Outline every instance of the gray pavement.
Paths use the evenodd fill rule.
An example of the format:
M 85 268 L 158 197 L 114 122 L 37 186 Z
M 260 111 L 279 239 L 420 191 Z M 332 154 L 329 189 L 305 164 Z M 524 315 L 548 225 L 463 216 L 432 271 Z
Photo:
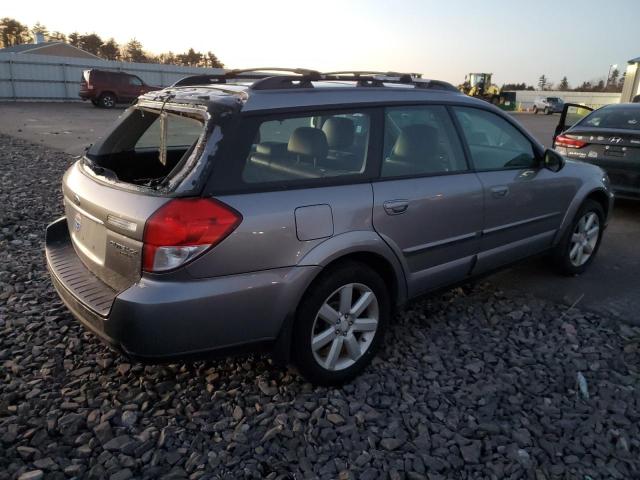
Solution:
M 107 131 L 109 127 L 125 109 L 119 107 L 109 110 L 94 107 L 90 102 L 67 103 L 57 102 L 42 103 L 38 102 L 0 102 L 0 132 L 36 143 L 42 144 L 73 155 L 81 155 L 87 146 L 95 141 Z
M 544 299 L 548 299 L 609 315 L 631 323 L 640 324 L 640 217 L 640 202 L 618 201 L 598 256 L 587 273 L 579 277 L 572 278 L 560 277 L 550 270 L 544 259 L 533 259 L 490 277 L 490 281 L 500 289 L 525 291 Z M 122 112 L 122 108 L 111 110 L 98 109 L 89 103 L 0 103 L 0 132 L 45 145 L 75 155 L 81 154 L 86 146 L 100 137 Z M 514 117 L 545 145 L 550 146 L 558 115 L 550 116 L 514 113 Z

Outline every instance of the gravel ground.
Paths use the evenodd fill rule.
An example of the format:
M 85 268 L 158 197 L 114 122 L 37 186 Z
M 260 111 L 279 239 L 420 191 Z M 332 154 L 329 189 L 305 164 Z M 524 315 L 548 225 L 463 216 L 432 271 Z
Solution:
M 71 157 L 0 134 L 0 479 L 75 478 L 108 478 L 114 480 L 134 478 L 335 478 L 344 479 L 528 478 L 537 480 L 557 478 L 640 478 L 640 330 L 587 313 L 521 295 L 501 293 L 487 283 L 472 285 L 416 302 L 398 314 L 383 351 L 361 377 L 340 389 L 315 388 L 290 371 L 272 365 L 267 356 L 249 356 L 219 361 L 153 366 L 138 365 L 107 349 L 78 325 L 62 306 L 50 285 L 44 264 L 42 240 L 45 224 L 61 214 L 60 178 Z

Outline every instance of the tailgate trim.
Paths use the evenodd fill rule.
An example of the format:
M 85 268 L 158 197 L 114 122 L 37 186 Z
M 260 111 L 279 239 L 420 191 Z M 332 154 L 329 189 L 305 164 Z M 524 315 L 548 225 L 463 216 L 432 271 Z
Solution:
M 102 317 L 107 317 L 115 299 L 117 292 L 93 274 L 83 263 L 74 248 L 67 226 L 66 217 L 65 216 L 48 226 L 46 233 L 46 254 L 47 264 L 52 275 L 59 284 L 65 289 L 79 302 L 84 306 Z

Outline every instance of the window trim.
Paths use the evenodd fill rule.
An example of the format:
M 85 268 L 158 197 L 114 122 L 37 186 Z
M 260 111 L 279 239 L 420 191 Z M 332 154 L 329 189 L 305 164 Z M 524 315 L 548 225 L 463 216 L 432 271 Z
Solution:
M 471 105 L 454 104 L 446 106 L 454 123 L 459 136 L 469 163 L 472 167 L 472 171 L 477 173 L 507 171 L 530 170 L 538 170 L 542 168 L 542 155 L 538 146 L 525 131 L 524 131 L 514 122 L 509 118 L 487 109 Z M 474 162 L 469 145 L 464 134 L 464 131 L 460 123 L 454 110 L 456 108 L 471 108 L 485 112 L 493 115 L 504 120 L 523 136 L 527 142 L 531 145 L 535 163 L 533 166 L 525 167 L 520 166 L 482 169 L 477 167 Z
M 379 102 L 343 103 L 323 106 L 311 105 L 282 107 L 259 110 L 240 111 L 226 127 L 226 141 L 222 142 L 221 147 L 211 168 L 203 193 L 207 195 L 226 195 L 319 188 L 368 183 L 373 183 L 439 176 L 460 175 L 472 173 L 525 170 L 521 167 L 510 167 L 499 170 L 485 170 L 477 169 L 470 154 L 466 140 L 453 110 L 454 107 L 472 108 L 492 113 L 506 121 L 524 136 L 531 144 L 538 163 L 538 169 L 542 168 L 541 162 L 544 152 L 544 147 L 511 117 L 488 106 L 477 105 L 457 98 L 449 99 L 419 100 L 403 100 Z M 274 185 L 250 184 L 239 181 L 234 171 L 232 158 L 236 158 L 238 147 L 242 140 L 242 125 L 247 119 L 304 116 L 310 116 L 314 114 L 333 114 L 370 111 L 371 119 L 369 144 L 367 154 L 367 168 L 358 178 L 341 176 L 325 178 L 322 182 L 302 180 L 294 185 Z M 405 107 L 422 106 L 442 106 L 446 108 L 458 136 L 469 169 L 464 171 L 417 174 L 394 177 L 381 177 L 384 127 L 384 111 L 386 107 Z M 374 171 L 369 173 L 369 166 Z M 238 169 L 241 176 L 242 169 Z
M 341 106 L 337 108 L 321 108 L 313 107 L 291 110 L 251 112 L 239 113 L 234 134 L 228 138 L 228 148 L 223 156 L 224 160 L 219 163 L 218 168 L 214 165 L 209 190 L 217 195 L 243 193 L 253 193 L 273 191 L 283 191 L 366 183 L 371 183 L 380 167 L 381 148 L 380 137 L 375 133 L 379 130 L 381 121 L 379 108 L 354 105 L 347 107 Z M 368 143 L 365 160 L 365 168 L 362 173 L 305 179 L 250 183 L 245 181 L 242 175 L 256 131 L 262 122 L 304 117 L 337 115 L 349 113 L 359 113 L 368 114 L 370 119 Z M 231 159 L 245 159 L 236 161 Z

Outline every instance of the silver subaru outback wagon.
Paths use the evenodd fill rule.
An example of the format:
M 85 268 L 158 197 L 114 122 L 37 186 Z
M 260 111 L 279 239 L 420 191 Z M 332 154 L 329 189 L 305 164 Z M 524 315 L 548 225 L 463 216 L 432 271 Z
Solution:
M 145 94 L 118 119 L 111 132 L 94 146 L 63 175 L 64 216 L 47 227 L 46 256 L 52 281 L 64 303 L 80 322 L 110 345 L 138 360 L 160 360 L 231 351 L 243 347 L 271 346 L 276 358 L 293 362 L 310 381 L 327 384 L 345 382 L 362 370 L 380 347 L 393 310 L 415 296 L 486 273 L 533 255 L 549 252 L 558 270 L 571 275 L 582 273 L 595 258 L 614 201 L 606 175 L 596 166 L 570 161 L 543 147 L 510 117 L 488 103 L 462 95 L 449 84 L 408 75 L 367 72 L 266 71 L 262 70 L 186 78 L 165 90 Z

